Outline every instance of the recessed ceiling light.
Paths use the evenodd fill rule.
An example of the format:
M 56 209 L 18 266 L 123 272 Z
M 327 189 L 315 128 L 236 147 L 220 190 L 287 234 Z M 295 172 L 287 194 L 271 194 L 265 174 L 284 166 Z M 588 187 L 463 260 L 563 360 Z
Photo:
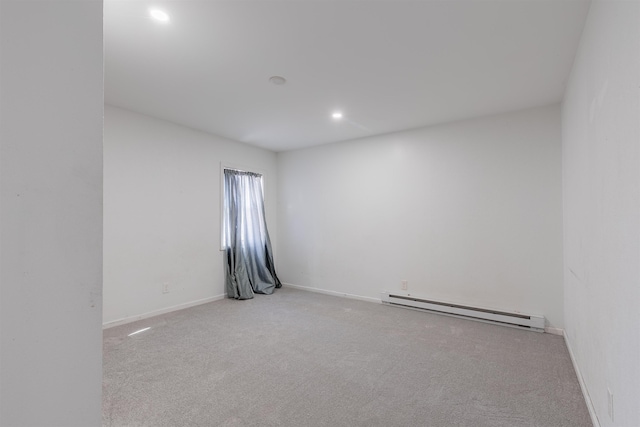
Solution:
M 338 120 L 343 118 L 343 113 L 339 111 L 337 111 L 332 113 L 332 118 Z
M 149 12 L 151 17 L 155 20 L 159 21 L 160 22 L 168 22 L 169 20 L 169 15 L 165 12 L 161 10 L 157 9 L 151 9 Z
M 269 78 L 269 80 L 270 82 L 275 85 L 283 85 L 286 83 L 286 79 L 284 77 L 278 76 L 273 76 Z

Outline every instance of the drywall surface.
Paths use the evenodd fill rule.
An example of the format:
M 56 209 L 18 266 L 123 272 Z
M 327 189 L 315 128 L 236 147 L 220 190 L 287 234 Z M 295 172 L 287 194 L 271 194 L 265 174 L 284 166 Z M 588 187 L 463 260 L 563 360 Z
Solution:
M 564 100 L 562 112 L 563 143 L 565 324 L 567 337 L 601 426 L 640 426 L 640 122 L 640 1 L 594 1 L 591 6 Z M 609 414 L 608 389 L 613 393 L 613 419 Z
M 102 250 L 102 127 L 103 105 L 102 2 L 57 1 L 53 2 L 0 1 L 1 76 L 0 85 L 1 196 L 0 245 L 1 257 L 0 320 L 0 426 L 98 426 L 101 420 L 102 352 L 101 314 Z
M 266 213 L 272 241 L 276 248 L 276 157 L 275 153 L 200 132 L 168 122 L 106 105 L 104 144 L 104 323 L 112 322 L 224 295 L 224 275 L 223 254 L 220 250 L 220 162 L 264 173 Z M 163 284 L 168 284 L 169 293 L 163 293 Z
M 562 231 L 560 111 L 558 105 L 540 108 L 278 154 L 279 273 L 283 281 L 291 284 L 375 298 L 384 290 L 400 291 L 401 280 L 408 280 L 408 293 L 503 309 L 545 315 L 553 327 L 562 327 Z

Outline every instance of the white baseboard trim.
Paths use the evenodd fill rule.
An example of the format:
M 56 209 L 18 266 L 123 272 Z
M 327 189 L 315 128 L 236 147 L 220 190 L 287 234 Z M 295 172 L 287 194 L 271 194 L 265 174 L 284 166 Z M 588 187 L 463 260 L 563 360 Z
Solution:
M 577 364 L 574 354 L 567 336 L 565 331 L 563 335 L 570 357 L 572 363 L 586 404 L 592 423 L 594 427 L 600 427 L 600 424 L 596 414 L 594 406 L 587 389 L 585 383 L 578 365 Z
M 215 296 L 194 301 L 173 306 L 157 310 L 134 316 L 124 318 L 104 323 L 102 327 L 104 329 L 122 325 L 144 319 L 168 313 L 215 301 L 224 299 L 227 295 L 225 294 Z
M 545 327 L 544 330 L 545 333 L 547 333 L 555 335 L 564 336 L 564 329 L 552 327 Z
M 351 294 L 329 290 L 322 289 L 318 288 L 309 287 L 296 285 L 288 283 L 283 283 L 283 286 L 322 294 L 347 298 L 377 303 L 381 303 L 381 300 L 378 298 L 368 297 Z

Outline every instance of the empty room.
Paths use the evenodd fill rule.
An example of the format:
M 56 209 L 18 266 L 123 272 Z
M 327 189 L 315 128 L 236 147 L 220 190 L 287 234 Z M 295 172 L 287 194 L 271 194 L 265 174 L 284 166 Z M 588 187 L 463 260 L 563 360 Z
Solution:
M 200 1 L 34 1 L 0 0 L 1 69 L 1 162 L 0 425 L 10 427 L 60 426 L 640 426 L 640 0 L 336 1 L 294 0 Z

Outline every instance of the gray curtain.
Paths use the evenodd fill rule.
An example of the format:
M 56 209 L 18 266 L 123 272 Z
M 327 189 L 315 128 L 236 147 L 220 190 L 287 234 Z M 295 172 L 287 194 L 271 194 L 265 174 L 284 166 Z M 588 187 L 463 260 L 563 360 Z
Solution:
M 261 175 L 255 173 L 224 169 L 224 240 L 226 255 L 226 290 L 229 298 L 242 299 L 252 299 L 255 293 L 272 294 L 275 288 L 281 288 L 281 283 L 276 274 L 273 258 L 272 247 L 266 225 Z

